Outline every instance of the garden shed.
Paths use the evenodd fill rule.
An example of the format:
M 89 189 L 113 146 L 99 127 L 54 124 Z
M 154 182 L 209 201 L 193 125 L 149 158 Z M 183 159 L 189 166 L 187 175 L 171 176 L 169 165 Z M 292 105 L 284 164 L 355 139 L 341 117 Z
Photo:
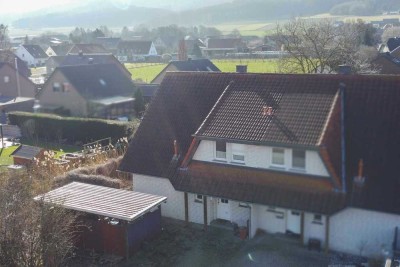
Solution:
M 84 223 L 90 227 L 83 227 L 76 241 L 76 246 L 81 249 L 94 250 L 99 252 L 121 256 L 128 258 L 132 253 L 138 249 L 143 241 L 156 237 L 161 231 L 161 203 L 165 202 L 168 198 L 161 196 L 153 195 L 119 189 L 87 184 L 77 182 L 73 182 L 69 184 L 51 191 L 45 194 L 37 196 L 34 200 L 43 201 L 48 204 L 56 204 L 68 209 L 83 212 Z
M 20 145 L 14 152 L 9 155 L 13 157 L 13 161 L 15 165 L 23 165 L 27 166 L 33 164 L 35 159 L 43 159 L 45 155 L 44 156 L 46 150 L 42 148 L 33 146 L 25 145 Z

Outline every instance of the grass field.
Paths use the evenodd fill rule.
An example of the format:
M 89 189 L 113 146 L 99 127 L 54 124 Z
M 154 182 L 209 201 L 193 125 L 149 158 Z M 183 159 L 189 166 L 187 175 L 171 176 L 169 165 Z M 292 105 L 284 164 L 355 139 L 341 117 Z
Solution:
M 18 146 L 12 146 L 7 148 L 1 149 L 0 150 L 0 166 L 5 165 L 9 165 L 13 164 L 13 158 L 9 156 L 13 153 Z
M 272 59 L 251 59 L 233 60 L 229 59 L 225 60 L 213 60 L 213 63 L 223 72 L 236 72 L 236 65 L 248 65 L 248 72 L 259 73 L 274 73 L 278 71 L 277 61 Z M 167 64 L 141 63 L 130 63 L 125 65 L 132 74 L 132 78 L 136 81 L 141 81 L 149 83 L 159 74 L 166 65 Z
M 167 64 L 151 63 L 126 63 L 125 65 L 127 69 L 131 72 L 132 76 L 132 77 L 135 81 L 139 81 L 140 80 L 144 82 L 149 83 L 163 70 L 166 65 Z

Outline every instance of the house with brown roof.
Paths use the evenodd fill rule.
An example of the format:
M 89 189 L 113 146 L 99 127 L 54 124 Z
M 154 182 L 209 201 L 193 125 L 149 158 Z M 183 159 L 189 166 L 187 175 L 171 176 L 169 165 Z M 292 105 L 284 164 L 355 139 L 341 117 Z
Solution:
M 387 52 L 388 53 L 381 53 L 371 62 L 373 67 L 377 70 L 378 73 L 383 74 L 391 74 L 396 75 L 400 74 L 400 59 L 396 57 L 394 57 L 391 53 Z
M 221 73 L 210 72 L 171 72 L 166 74 L 137 131 L 119 168 L 123 172 L 132 173 L 135 191 L 166 195 L 169 201 L 162 206 L 162 216 L 203 224 L 205 228 L 216 220 L 224 220 L 246 228 L 251 238 L 260 230 L 270 233 L 289 233 L 305 244 L 315 242 L 326 249 L 358 254 L 362 243 L 364 255 L 371 256 L 380 254 L 383 248 L 390 250 L 396 226 L 400 224 L 400 195 L 398 191 L 399 182 L 396 168 L 400 163 L 398 152 L 400 148 L 400 125 L 397 121 L 400 114 L 400 77 L 368 75 L 320 75 Z
M 67 54 L 75 54 L 73 55 L 80 54 L 94 55 L 99 54 L 111 54 L 111 52 L 104 48 L 102 45 L 98 44 L 74 44 L 70 49 Z
M 131 40 L 129 41 L 119 41 L 117 48 L 117 58 L 122 62 L 126 62 L 145 61 L 149 57 L 153 57 L 158 55 L 155 45 L 152 41 L 140 40 Z
M 46 53 L 49 57 L 56 56 L 63 56 L 67 55 L 70 50 L 73 46 L 73 44 L 71 44 L 65 43 L 67 44 L 63 44 L 53 45 L 49 46 L 47 50 L 46 49 Z
M 134 84 L 124 71 L 114 64 L 88 64 L 86 65 L 78 65 L 57 67 L 45 84 L 37 96 L 41 106 L 41 111 L 53 113 L 58 113 L 80 117 L 87 117 L 113 119 L 120 116 L 129 117 L 134 114 L 133 105 Z
M 241 38 L 225 38 L 213 37 L 211 38 L 207 38 L 204 42 L 205 47 L 200 47 L 202 52 L 204 56 L 210 57 L 219 56 L 226 56 L 228 53 L 247 52 L 248 49 L 247 49 L 246 45 Z
M 14 68 L 18 67 L 19 73 L 20 73 L 26 77 L 30 77 L 31 76 L 31 72 L 29 67 L 28 67 L 27 63 L 22 60 L 17 56 L 10 50 L 0 50 L 0 62 L 7 63 L 11 64 Z M 15 66 L 15 62 L 17 62 L 17 66 Z

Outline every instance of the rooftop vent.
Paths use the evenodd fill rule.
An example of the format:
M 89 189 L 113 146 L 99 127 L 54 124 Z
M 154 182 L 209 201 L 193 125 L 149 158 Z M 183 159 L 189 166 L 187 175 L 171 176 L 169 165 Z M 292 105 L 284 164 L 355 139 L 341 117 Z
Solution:
M 271 116 L 273 113 L 273 108 L 269 106 L 264 106 L 262 112 L 263 112 L 263 116 Z
M 362 159 L 359 160 L 358 169 L 358 175 L 354 177 L 354 184 L 358 186 L 363 186 L 365 181 L 365 177 L 363 175 L 363 170 L 364 166 L 363 161 Z

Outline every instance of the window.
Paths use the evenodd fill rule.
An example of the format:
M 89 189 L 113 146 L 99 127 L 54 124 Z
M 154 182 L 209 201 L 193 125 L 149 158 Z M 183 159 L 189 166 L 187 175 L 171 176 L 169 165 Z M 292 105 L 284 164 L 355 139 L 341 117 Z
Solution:
M 305 169 L 305 151 L 303 150 L 293 150 L 292 153 L 292 167 L 295 168 L 301 169 Z
M 222 159 L 226 160 L 226 142 L 217 141 L 216 144 L 216 158 L 218 159 Z
M 10 77 L 8 76 L 4 76 L 4 83 L 9 83 L 10 81 Z
M 274 165 L 283 166 L 285 164 L 284 155 L 284 149 L 282 148 L 273 148 L 272 151 L 272 164 Z
M 242 154 L 236 154 L 236 153 L 232 155 L 232 157 L 233 161 L 238 162 L 244 163 L 245 159 L 245 156 Z
M 56 92 L 61 92 L 62 91 L 61 84 L 59 82 L 55 82 L 54 84 L 53 82 L 53 91 Z
M 195 202 L 202 203 L 203 201 L 203 195 L 199 194 L 198 193 L 195 197 Z
M 228 199 L 221 199 L 221 203 L 228 204 L 229 203 Z
M 312 223 L 314 224 L 318 224 L 322 225 L 323 224 L 322 221 L 322 215 L 320 214 L 314 214 Z

